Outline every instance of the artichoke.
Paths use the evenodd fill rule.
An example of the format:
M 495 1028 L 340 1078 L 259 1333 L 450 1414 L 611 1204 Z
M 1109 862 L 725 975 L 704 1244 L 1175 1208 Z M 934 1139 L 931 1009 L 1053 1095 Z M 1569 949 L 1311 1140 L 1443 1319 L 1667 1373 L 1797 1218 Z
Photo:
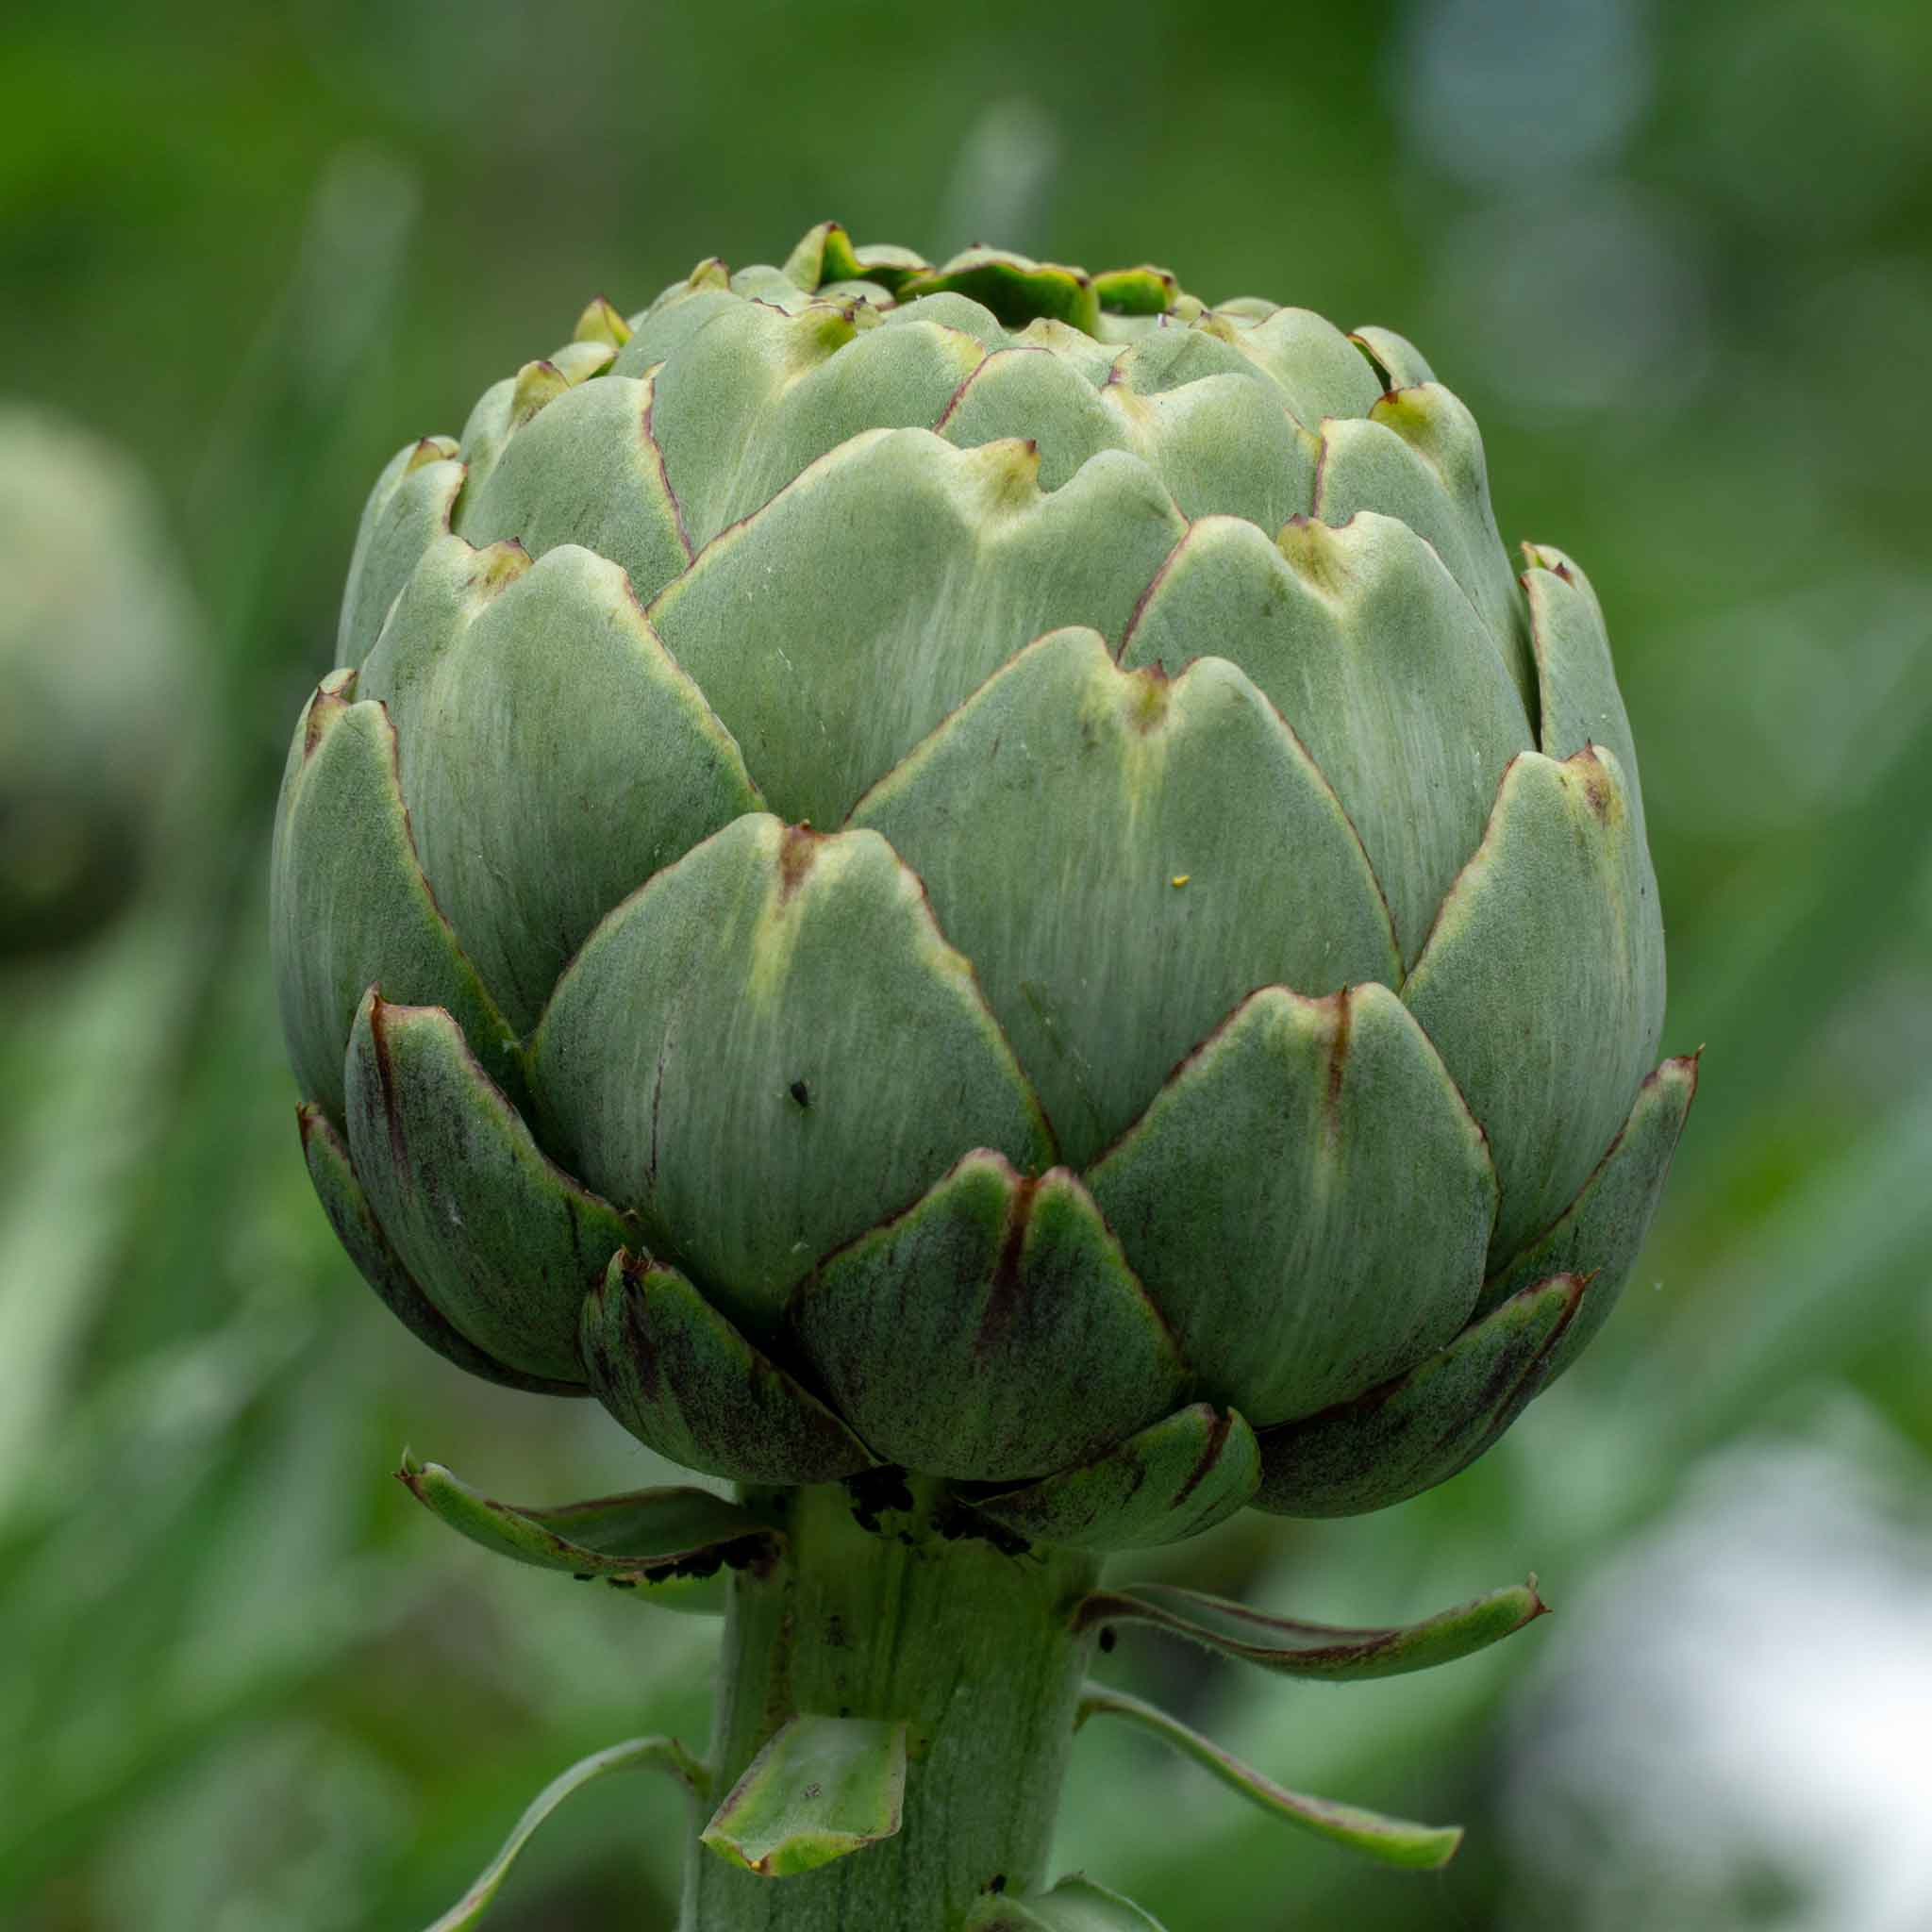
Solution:
M 275 962 L 310 1172 L 340 1239 L 396 1315 L 450 1361 L 514 1388 L 594 1395 L 637 1438 L 683 1465 L 753 1485 L 821 1485 L 892 1467 L 934 1482 L 991 1535 L 1096 1551 L 1175 1539 L 1244 1506 L 1313 1516 L 1377 1508 L 1441 1480 L 1480 1454 L 1594 1334 L 1637 1255 L 1696 1081 L 1692 1059 L 1657 1061 L 1664 948 L 1632 741 L 1595 593 L 1561 552 L 1526 544 L 1519 575 L 1495 530 L 1477 425 L 1405 339 L 1247 297 L 1207 307 L 1151 266 L 1095 275 L 980 248 L 938 267 L 824 224 L 778 268 L 703 263 L 629 320 L 593 301 L 568 343 L 485 391 L 460 435 L 408 443 L 379 475 L 355 544 L 333 671 L 303 710 L 287 765 L 272 860 Z
M 199 763 L 202 743 L 179 716 L 178 692 L 194 679 L 190 598 L 145 480 L 124 454 L 78 426 L 17 404 L 0 408 L 0 566 L 8 592 L 0 611 L 0 663 L 9 700 L 0 711 L 0 958 L 44 953 L 79 941 L 108 923 L 134 895 L 157 857 L 158 826 Z

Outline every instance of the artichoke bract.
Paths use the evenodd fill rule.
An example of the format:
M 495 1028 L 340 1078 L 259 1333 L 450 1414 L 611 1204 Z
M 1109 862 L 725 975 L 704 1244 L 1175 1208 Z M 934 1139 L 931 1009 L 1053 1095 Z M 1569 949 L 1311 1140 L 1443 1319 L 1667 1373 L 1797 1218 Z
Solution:
M 408 443 L 378 477 L 353 556 L 337 657 L 295 729 L 274 843 L 274 948 L 310 1172 L 341 1241 L 396 1315 L 449 1360 L 515 1388 L 594 1395 L 642 1441 L 691 1468 L 753 1484 L 821 1484 L 891 1465 L 943 1483 L 976 1520 L 1032 1541 L 1105 1550 L 1189 1535 L 1245 1505 L 1312 1516 L 1377 1508 L 1445 1478 L 1484 1450 L 1596 1331 L 1637 1256 L 1695 1084 L 1694 1060 L 1658 1060 L 1665 952 L 1633 749 L 1596 595 L 1561 552 L 1500 541 L 1474 420 L 1402 337 L 1247 297 L 1207 307 L 1154 267 L 1096 275 L 981 249 L 939 267 L 823 225 L 778 268 L 704 263 L 633 317 L 593 301 L 568 344 L 486 391 L 460 435 Z

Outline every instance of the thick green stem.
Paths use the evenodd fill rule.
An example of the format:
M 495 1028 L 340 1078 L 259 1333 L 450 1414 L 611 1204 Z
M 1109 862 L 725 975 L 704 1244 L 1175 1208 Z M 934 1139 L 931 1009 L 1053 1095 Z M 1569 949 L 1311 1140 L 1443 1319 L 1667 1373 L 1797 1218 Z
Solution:
M 991 1890 L 1023 1891 L 1041 1882 L 1092 1635 L 1074 1635 L 1071 1611 L 1096 1579 L 1099 1560 L 1065 1551 L 1004 1550 L 977 1536 L 963 1536 L 924 1487 L 892 1499 L 910 1507 L 868 1510 L 842 1485 L 757 1494 L 758 1505 L 785 1518 L 787 1555 L 765 1574 L 740 1573 L 731 1585 L 712 1751 L 715 1793 L 724 1795 L 785 1721 L 803 1714 L 906 1720 L 909 1730 L 903 1826 L 898 1835 L 803 1875 L 771 1880 L 735 1867 L 694 1840 L 688 1847 L 682 1932 L 957 1932 L 975 1900 Z

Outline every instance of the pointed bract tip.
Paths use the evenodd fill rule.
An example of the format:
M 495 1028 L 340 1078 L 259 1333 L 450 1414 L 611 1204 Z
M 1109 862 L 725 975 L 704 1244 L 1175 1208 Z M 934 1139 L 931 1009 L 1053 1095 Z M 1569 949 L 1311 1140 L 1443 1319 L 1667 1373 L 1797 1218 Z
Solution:
M 808 820 L 783 828 L 778 854 L 778 902 L 781 906 L 791 899 L 805 880 L 828 835 L 816 832 Z
M 517 581 L 532 568 L 532 559 L 519 539 L 506 538 L 491 542 L 476 551 L 471 580 L 473 588 L 481 595 L 493 597 Z
M 1370 409 L 1369 419 L 1391 429 L 1426 459 L 1440 454 L 1453 433 L 1451 418 L 1444 412 L 1440 387 L 1428 381 L 1398 386 L 1386 391 Z
M 1388 365 L 1364 337 L 1358 333 L 1351 332 L 1347 338 L 1368 362 L 1381 385 L 1384 396 L 1395 388 L 1394 378 Z
M 858 305 L 851 301 L 836 302 L 816 301 L 802 311 L 804 345 L 812 354 L 830 356 L 853 340 L 859 330 Z
M 509 414 L 512 428 L 523 426 L 547 404 L 570 386 L 567 378 L 559 368 L 548 358 L 534 358 L 522 366 L 515 379 Z
M 631 331 L 626 320 L 602 293 L 592 297 L 577 318 L 573 333 L 573 341 L 606 344 L 614 350 L 621 349 L 629 340 Z
M 987 512 L 1024 509 L 1039 496 L 1040 452 L 1038 443 L 1034 439 L 1000 438 L 958 453 L 965 474 L 974 479 L 980 492 L 980 503 Z
M 303 733 L 302 763 L 306 764 L 313 757 L 334 721 L 345 711 L 353 701 L 357 674 L 353 668 L 332 672 L 318 684 L 306 708 Z
M 1289 566 L 1308 588 L 1331 601 L 1343 596 L 1351 577 L 1343 543 L 1338 528 L 1318 518 L 1299 515 L 1290 518 L 1276 536 L 1275 546 Z
M 1584 747 L 1566 762 L 1582 766 L 1582 788 L 1586 802 L 1598 820 L 1607 825 L 1621 818 L 1624 808 L 1620 790 L 1593 743 L 1586 741 Z

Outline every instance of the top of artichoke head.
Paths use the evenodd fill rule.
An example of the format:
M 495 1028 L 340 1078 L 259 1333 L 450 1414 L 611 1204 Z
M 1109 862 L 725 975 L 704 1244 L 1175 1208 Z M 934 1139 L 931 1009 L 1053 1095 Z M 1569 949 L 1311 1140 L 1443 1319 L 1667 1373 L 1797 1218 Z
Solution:
M 1153 266 L 1097 275 L 979 248 L 939 267 L 822 224 L 776 268 L 703 263 L 632 316 L 593 300 L 567 343 L 487 390 L 459 435 L 406 444 L 378 478 L 356 542 L 338 660 L 296 730 L 276 838 L 276 965 L 316 1184 L 363 1270 L 422 1337 L 480 1373 L 546 1390 L 590 1387 L 642 1439 L 693 1465 L 753 1480 L 820 1480 L 887 1461 L 974 1484 L 974 1506 L 1051 1541 L 1158 1541 L 1239 1507 L 1366 1508 L 1440 1479 L 1481 1450 L 1601 1322 L 1646 1224 L 1694 1078 L 1688 1062 L 1654 1066 L 1663 1008 L 1662 941 L 1630 737 L 1594 592 L 1559 552 L 1526 545 L 1520 577 L 1494 527 L 1476 424 L 1403 337 L 1245 297 L 1208 307 Z

